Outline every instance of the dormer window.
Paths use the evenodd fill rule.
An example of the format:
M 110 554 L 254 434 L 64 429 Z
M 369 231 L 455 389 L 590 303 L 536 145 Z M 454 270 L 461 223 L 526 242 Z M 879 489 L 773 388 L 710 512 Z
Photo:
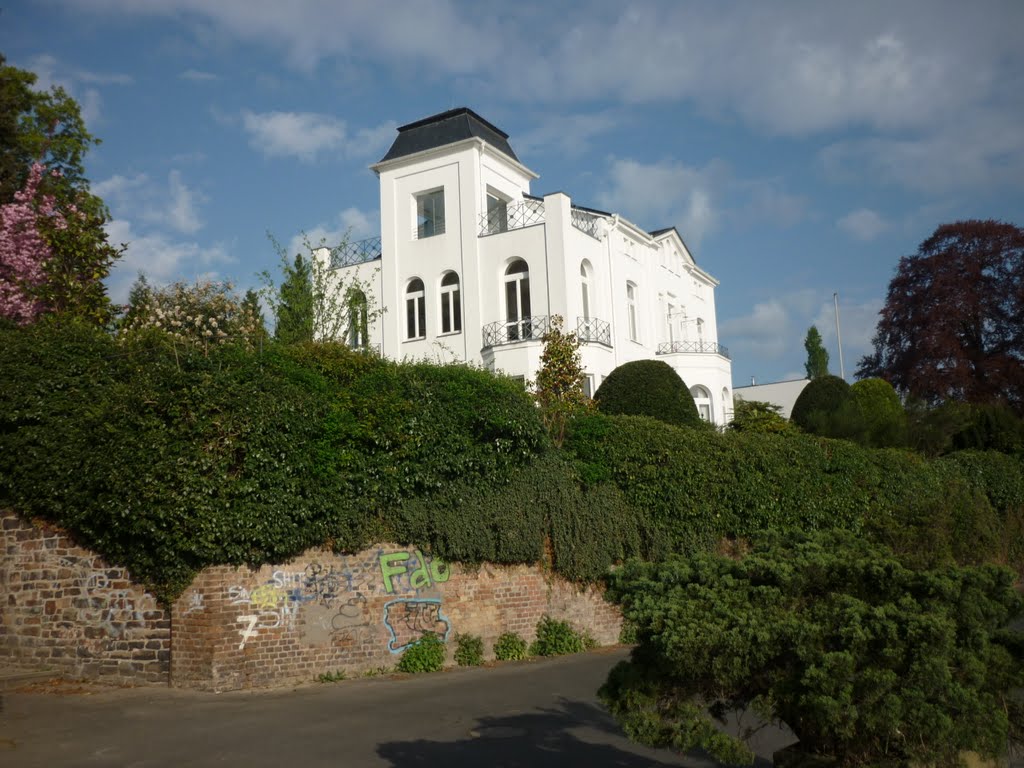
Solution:
M 444 188 L 419 194 L 415 196 L 416 206 L 416 238 L 421 239 L 445 233 L 445 211 Z

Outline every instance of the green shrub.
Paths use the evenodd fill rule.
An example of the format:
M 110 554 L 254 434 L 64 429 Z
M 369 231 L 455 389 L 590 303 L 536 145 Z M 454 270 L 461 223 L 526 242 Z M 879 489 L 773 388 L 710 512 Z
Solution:
M 729 430 L 742 432 L 781 433 L 791 431 L 795 428 L 786 418 L 781 415 L 781 407 L 767 402 L 751 400 L 747 401 L 737 395 L 734 399 L 734 412 L 732 421 L 728 425 Z
M 456 636 L 457 646 L 454 656 L 456 663 L 460 666 L 480 666 L 483 662 L 483 639 L 476 635 L 460 634 Z
M 953 450 L 991 450 L 1011 454 L 1024 454 L 1024 421 L 1009 406 L 998 404 L 972 404 L 967 409 L 969 422 L 952 437 Z
M 795 402 L 790 416 L 791 420 L 805 431 L 826 436 L 834 436 L 837 426 L 831 423 L 832 417 L 839 413 L 850 397 L 850 386 L 841 378 L 829 374 L 812 380 L 802 391 Z
M 522 660 L 528 657 L 528 647 L 526 642 L 522 637 L 515 633 L 511 632 L 506 632 L 501 635 L 495 643 L 493 648 L 496 659 L 500 661 L 515 661 Z
M 603 381 L 594 396 L 595 403 L 601 412 L 612 415 L 632 415 L 649 416 L 672 425 L 698 425 L 700 420 L 693 398 L 685 383 L 666 362 L 654 360 L 640 360 L 623 364 L 612 371 Z
M 835 757 L 841 766 L 890 764 L 956 765 L 960 750 L 973 750 L 987 757 L 1005 755 L 1009 730 L 1024 727 L 1024 712 L 1013 692 L 1024 680 L 1024 635 L 1002 629 L 1022 608 L 1010 571 L 992 566 L 917 571 L 906 568 L 889 550 L 846 531 L 806 535 L 773 535 L 754 542 L 753 550 L 740 561 L 706 554 L 654 563 L 631 562 L 610 577 L 609 596 L 621 604 L 625 617 L 636 624 L 639 643 L 629 660 L 615 668 L 599 694 L 630 738 L 652 746 L 669 746 L 680 751 L 699 747 L 726 762 L 751 762 L 754 756 L 743 742 L 724 735 L 710 719 L 753 708 L 766 720 L 779 719 L 791 728 L 805 751 Z
M 872 447 L 894 447 L 906 444 L 906 414 L 897 394 L 889 382 L 879 378 L 868 378 L 855 382 L 850 388 L 850 401 L 856 412 L 859 423 L 858 443 Z
M 579 653 L 589 649 L 594 644 L 592 639 L 574 629 L 568 622 L 553 619 L 545 614 L 538 623 L 536 629 L 536 638 L 530 648 L 530 654 L 536 656 L 558 656 Z
M 437 635 L 428 633 L 404 651 L 397 666 L 398 671 L 406 673 L 426 673 L 439 671 L 443 669 L 446 655 L 446 645 Z

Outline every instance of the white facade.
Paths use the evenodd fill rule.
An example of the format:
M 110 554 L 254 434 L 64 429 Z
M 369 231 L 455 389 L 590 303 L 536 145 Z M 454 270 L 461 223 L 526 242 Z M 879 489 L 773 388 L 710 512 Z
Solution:
M 719 282 L 697 266 L 675 228 L 648 234 L 620 216 L 578 206 L 562 192 L 532 197 L 529 186 L 537 175 L 517 161 L 503 133 L 469 110 L 460 109 L 399 128 L 399 138 L 384 160 L 373 166 L 380 179 L 381 237 L 346 245 L 334 252 L 332 260 L 341 278 L 355 274 L 369 280 L 385 315 L 370 329 L 368 342 L 389 357 L 464 361 L 526 380 L 535 379 L 542 350 L 541 338 L 554 314 L 564 317 L 564 330 L 577 333 L 583 342 L 581 353 L 591 395 L 614 367 L 636 359 L 661 359 L 673 367 L 692 390 L 702 417 L 720 425 L 729 421 L 732 411 L 731 365 L 727 350 L 718 344 L 714 291 Z
M 747 401 L 759 401 L 771 403 L 781 408 L 780 415 L 788 419 L 795 403 L 800 394 L 811 380 L 805 378 L 803 379 L 792 380 L 762 384 L 751 384 L 750 386 L 736 387 L 734 392 L 735 398 L 741 398 Z

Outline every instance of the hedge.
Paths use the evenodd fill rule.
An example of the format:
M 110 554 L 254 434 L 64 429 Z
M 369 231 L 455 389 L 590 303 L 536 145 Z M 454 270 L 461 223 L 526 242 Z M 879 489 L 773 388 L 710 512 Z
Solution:
M 661 360 L 639 360 L 623 364 L 614 369 L 604 380 L 595 394 L 594 399 L 599 410 L 605 414 L 648 416 L 673 425 L 699 425 L 700 420 L 693 397 L 685 383 L 671 366 Z
M 0 505 L 55 522 L 117 565 L 125 566 L 165 601 L 177 596 L 206 565 L 279 563 L 317 545 L 351 553 L 382 539 L 421 546 L 453 562 L 546 563 L 571 580 L 594 580 L 628 557 L 659 558 L 671 552 L 706 552 L 725 538 L 744 539 L 763 529 L 799 531 L 839 528 L 863 532 L 922 564 L 995 560 L 1024 569 L 1024 474 L 1019 457 L 970 451 L 930 462 L 903 450 L 875 450 L 799 433 L 716 433 L 701 427 L 675 427 L 648 417 L 591 414 L 572 421 L 563 450 L 552 448 L 533 402 L 516 382 L 467 367 L 389 362 L 327 343 L 293 347 L 269 345 L 260 353 L 225 346 L 204 354 L 172 348 L 159 332 L 124 342 L 84 325 L 43 323 L 26 329 L 0 329 Z

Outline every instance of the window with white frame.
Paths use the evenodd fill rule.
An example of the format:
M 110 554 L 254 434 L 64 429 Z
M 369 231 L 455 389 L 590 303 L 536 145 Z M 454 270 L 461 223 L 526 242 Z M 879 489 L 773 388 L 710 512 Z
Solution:
M 582 381 L 584 395 L 589 398 L 593 398 L 594 392 L 595 376 L 592 374 L 584 374 L 583 383 Z
M 406 339 L 409 340 L 425 338 L 426 332 L 425 292 L 423 281 L 417 277 L 409 281 L 406 290 Z
M 505 291 L 506 326 L 508 339 L 512 341 L 532 338 L 531 309 L 528 265 L 521 259 L 517 259 L 510 264 L 506 271 L 504 279 Z
M 461 333 L 462 327 L 460 288 L 459 276 L 454 272 L 446 272 L 442 278 L 441 283 L 441 334 Z
M 627 282 L 626 289 L 629 337 L 633 341 L 638 341 L 637 306 L 637 286 L 631 282 Z
M 368 344 L 368 303 L 366 295 L 360 290 L 354 289 L 349 293 L 347 302 L 348 308 L 348 345 L 355 349 L 366 349 Z
M 415 195 L 416 209 L 416 238 L 421 239 L 443 234 L 445 230 L 445 209 L 444 188 L 426 192 Z
M 712 405 L 710 392 L 702 386 L 697 386 L 691 387 L 690 392 L 693 397 L 699 415 L 702 420 L 712 422 Z

